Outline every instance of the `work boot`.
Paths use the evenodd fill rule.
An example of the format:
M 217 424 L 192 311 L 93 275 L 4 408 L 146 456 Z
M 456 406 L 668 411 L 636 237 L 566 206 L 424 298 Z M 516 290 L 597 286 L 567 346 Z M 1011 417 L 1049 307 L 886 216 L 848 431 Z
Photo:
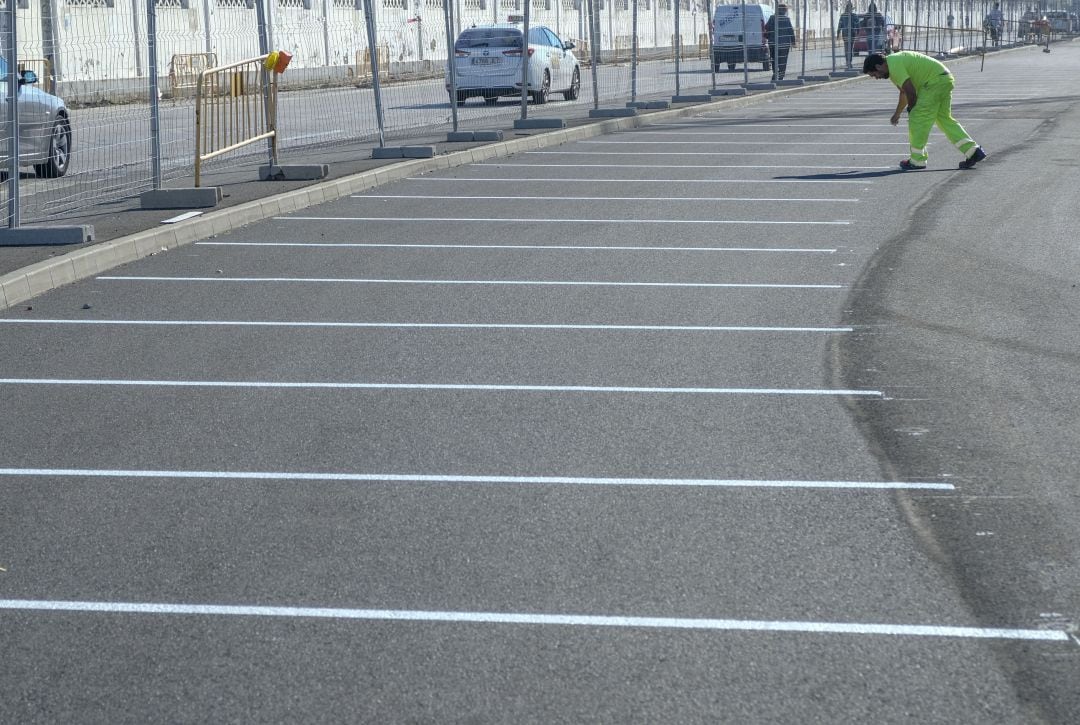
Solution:
M 906 160 L 901 161 L 899 165 L 900 168 L 905 171 L 923 170 L 927 167 L 924 165 L 917 165 L 913 163 L 908 159 L 904 159 Z
M 960 162 L 958 168 L 963 169 L 972 169 L 980 161 L 986 158 L 988 156 L 981 147 L 976 147 L 974 153 L 968 158 Z

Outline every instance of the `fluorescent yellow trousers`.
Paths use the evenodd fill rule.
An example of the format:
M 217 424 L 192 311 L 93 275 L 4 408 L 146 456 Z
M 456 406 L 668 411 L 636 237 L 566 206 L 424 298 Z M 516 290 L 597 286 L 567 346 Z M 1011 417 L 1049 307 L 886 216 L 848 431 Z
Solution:
M 953 117 L 951 113 L 951 97 L 955 82 L 951 76 L 942 76 L 942 80 L 919 89 L 916 104 L 909 115 L 908 123 L 910 152 L 910 162 L 917 166 L 926 166 L 928 159 L 927 143 L 931 129 L 936 124 L 950 141 L 966 158 L 971 156 L 977 147 L 976 143 Z

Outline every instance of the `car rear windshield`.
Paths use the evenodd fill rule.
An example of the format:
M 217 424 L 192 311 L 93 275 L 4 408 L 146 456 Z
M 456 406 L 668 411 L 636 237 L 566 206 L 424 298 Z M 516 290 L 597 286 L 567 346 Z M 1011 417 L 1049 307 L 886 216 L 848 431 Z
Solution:
M 489 47 L 499 47 L 520 48 L 522 43 L 522 31 L 512 28 L 473 28 L 463 31 L 455 43 L 455 47 L 463 49 Z

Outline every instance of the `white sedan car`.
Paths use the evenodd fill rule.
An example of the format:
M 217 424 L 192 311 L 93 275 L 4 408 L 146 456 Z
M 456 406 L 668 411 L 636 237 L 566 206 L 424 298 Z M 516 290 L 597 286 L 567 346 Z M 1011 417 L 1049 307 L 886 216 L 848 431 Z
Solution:
M 500 96 L 521 96 L 522 68 L 522 28 L 515 22 L 475 26 L 462 31 L 455 43 L 454 52 L 454 69 L 456 77 L 456 99 L 447 75 L 447 90 L 459 106 L 472 96 L 481 97 L 489 104 L 495 104 Z M 561 93 L 566 100 L 576 100 L 580 90 L 581 76 L 579 64 L 572 51 L 574 43 L 561 41 L 547 26 L 532 26 L 529 31 L 528 56 L 528 92 L 534 103 L 545 103 L 552 92 Z

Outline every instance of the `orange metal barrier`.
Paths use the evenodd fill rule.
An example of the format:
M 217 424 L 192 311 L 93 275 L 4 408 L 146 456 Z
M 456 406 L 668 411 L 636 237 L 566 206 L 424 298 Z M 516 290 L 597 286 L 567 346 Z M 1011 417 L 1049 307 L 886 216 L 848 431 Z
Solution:
M 372 77 L 371 68 L 371 55 L 369 47 L 362 50 L 357 50 L 355 54 L 355 77 L 357 84 L 370 81 Z M 379 68 L 381 77 L 385 77 L 388 72 L 389 61 L 390 59 L 388 46 L 381 45 L 377 47 L 376 59 Z
M 215 53 L 196 53 L 194 54 L 174 54 L 171 58 L 169 64 L 169 78 L 170 92 L 173 98 L 177 98 L 192 94 L 196 88 L 199 76 L 203 71 L 216 65 L 217 58 Z
M 195 118 L 195 186 L 200 187 L 202 165 L 205 161 L 264 139 L 269 139 L 272 163 L 277 164 L 277 149 L 276 112 L 277 86 L 276 73 L 264 66 L 268 58 L 274 53 L 227 65 L 206 69 L 199 74 L 196 87 Z

